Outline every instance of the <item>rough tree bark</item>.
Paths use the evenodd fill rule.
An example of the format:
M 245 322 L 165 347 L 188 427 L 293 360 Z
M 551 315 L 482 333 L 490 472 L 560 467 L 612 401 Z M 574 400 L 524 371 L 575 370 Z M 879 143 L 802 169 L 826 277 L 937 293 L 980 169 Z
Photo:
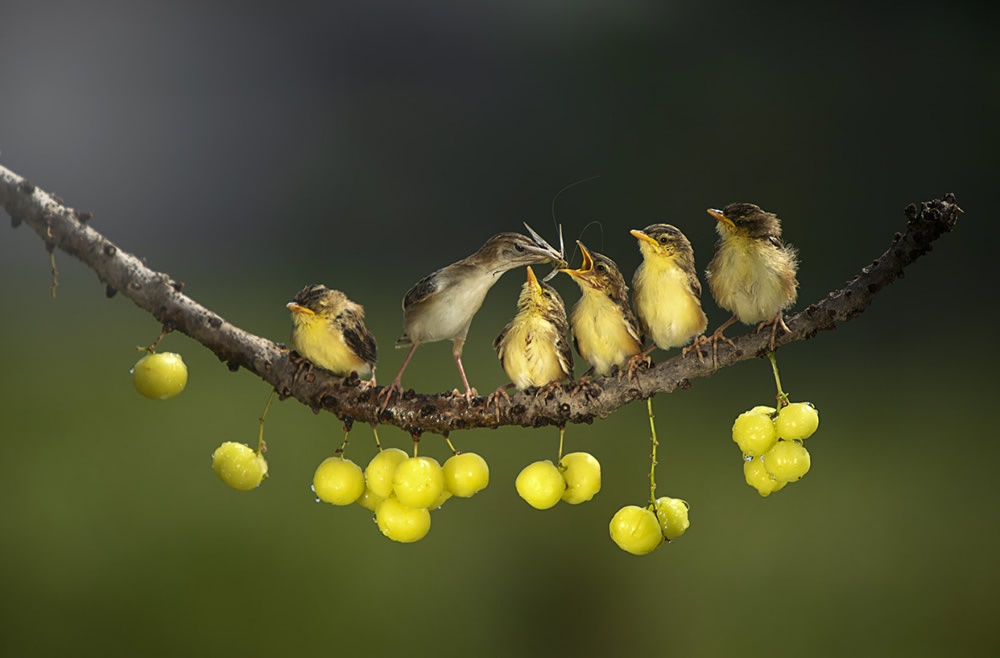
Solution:
M 596 417 L 604 417 L 632 401 L 689 386 L 689 379 L 710 376 L 716 371 L 710 359 L 676 356 L 639 372 L 635 379 L 612 377 L 599 378 L 592 390 L 572 391 L 567 385 L 543 397 L 524 392 L 513 395 L 510 404 L 501 401 L 499 409 L 487 408 L 484 397 L 475 399 L 471 405 L 449 393 L 428 395 L 407 391 L 381 412 L 376 402 L 377 391 L 360 387 L 357 378 L 341 378 L 319 368 L 308 367 L 296 377 L 297 365 L 283 346 L 240 329 L 181 292 L 183 284 L 153 270 L 86 224 L 91 214 L 74 209 L 0 165 L 0 202 L 11 217 L 13 228 L 26 223 L 38 233 L 50 251 L 58 247 L 95 271 L 111 297 L 119 291 L 170 329 L 183 332 L 212 351 L 233 370 L 243 367 L 263 379 L 284 397 L 292 396 L 315 411 L 327 410 L 347 422 L 393 424 L 415 435 L 428 431 L 447 435 L 452 430 L 515 425 L 530 427 L 590 422 Z M 840 322 L 851 320 L 865 310 L 879 290 L 903 276 L 903 269 L 930 249 L 934 240 L 953 228 L 961 211 L 952 193 L 939 200 L 907 205 L 904 212 L 908 220 L 905 233 L 896 232 L 888 249 L 840 289 L 785 320 L 790 332 L 777 336 L 775 347 L 808 339 Z M 733 339 L 735 347 L 719 343 L 718 369 L 765 354 L 770 333 L 750 331 Z

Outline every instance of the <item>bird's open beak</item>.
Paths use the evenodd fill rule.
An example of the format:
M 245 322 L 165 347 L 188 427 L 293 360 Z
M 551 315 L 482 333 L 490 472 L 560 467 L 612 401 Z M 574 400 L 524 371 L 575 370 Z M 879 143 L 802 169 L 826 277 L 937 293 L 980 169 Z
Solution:
M 592 272 L 594 262 L 591 254 L 587 248 L 578 239 L 577 244 L 581 250 L 583 261 L 581 266 L 579 269 L 575 270 L 564 268 L 557 270 L 568 274 L 574 278 L 585 278 Z
M 730 227 L 735 228 L 735 224 L 728 218 L 719 210 L 715 209 L 707 209 L 707 212 L 718 221 L 728 225 Z
M 290 302 L 285 305 L 294 313 L 310 315 L 315 315 L 314 311 L 295 302 Z
M 653 238 L 641 230 L 633 229 L 629 231 L 631 235 L 641 241 L 645 241 L 650 243 L 651 245 L 658 246 L 658 242 Z
M 542 288 L 541 284 L 536 277 L 531 267 L 529 266 L 526 268 L 527 272 L 527 281 L 531 283 L 535 289 L 538 294 L 541 294 Z

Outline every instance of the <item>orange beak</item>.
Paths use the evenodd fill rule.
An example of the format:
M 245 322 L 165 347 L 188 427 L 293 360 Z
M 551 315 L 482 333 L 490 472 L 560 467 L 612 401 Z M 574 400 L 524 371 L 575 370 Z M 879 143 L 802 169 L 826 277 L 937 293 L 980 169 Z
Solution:
M 708 214 L 709 214 L 718 221 L 726 224 L 731 227 L 735 228 L 735 224 L 728 218 L 719 210 L 715 209 L 707 209 Z
M 289 309 L 294 313 L 298 314 L 315 315 L 315 312 L 310 309 L 306 307 L 302 306 L 295 302 L 290 302 L 285 305 Z
M 641 230 L 634 229 L 630 230 L 630 234 L 634 237 L 640 240 L 644 240 L 657 247 L 658 242 L 653 238 Z

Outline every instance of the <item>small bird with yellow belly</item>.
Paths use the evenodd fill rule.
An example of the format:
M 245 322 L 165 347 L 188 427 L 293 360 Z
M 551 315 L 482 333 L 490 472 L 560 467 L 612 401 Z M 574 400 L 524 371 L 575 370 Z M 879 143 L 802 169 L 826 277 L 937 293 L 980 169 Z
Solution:
M 748 325 L 759 323 L 758 330 L 771 323 L 770 350 L 774 350 L 774 341 L 778 327 L 789 331 L 783 320 L 783 310 L 795 302 L 797 295 L 797 250 L 781 241 L 781 223 L 777 216 L 751 203 L 732 203 L 721 210 L 709 209 L 707 213 L 717 220 L 716 229 L 720 237 L 715 247 L 715 253 L 706 271 L 706 277 L 716 303 L 721 307 L 733 313 L 732 317 L 714 332 L 712 338 L 714 355 L 720 339 L 733 343 L 721 332 L 737 320 Z
M 504 390 L 514 387 L 521 390 L 533 387 L 544 387 L 557 384 L 564 379 L 573 379 L 573 356 L 567 339 L 568 325 L 564 302 L 554 288 L 538 280 L 529 265 L 527 269 L 527 281 L 523 286 L 518 301 L 518 313 L 496 338 L 493 344 L 503 368 L 511 380 L 511 384 L 502 387 L 489 397 L 488 404 L 495 404 L 498 396 L 508 397 Z
M 684 234 L 674 226 L 660 223 L 629 232 L 637 239 L 643 260 L 633 275 L 633 299 L 641 330 L 653 339 L 654 345 L 642 353 L 643 357 L 656 346 L 663 350 L 684 346 L 695 337 L 695 343 L 681 351 L 684 356 L 693 348 L 701 359 L 701 335 L 707 326 L 707 317 L 701 307 L 701 285 L 698 279 L 691 244 Z
M 348 299 L 344 293 L 315 284 L 303 288 L 287 306 L 292 312 L 292 329 L 290 341 L 293 349 L 310 362 L 339 376 L 349 376 L 352 372 L 361 377 L 371 376 L 370 380 L 361 384 L 367 387 L 375 386 L 375 364 L 377 356 L 376 340 L 364 323 L 364 310 L 362 306 Z
M 621 369 L 630 358 L 640 353 L 643 347 L 643 337 L 628 299 L 628 288 L 618 267 L 611 259 L 601 254 L 589 251 L 582 242 L 576 241 L 584 258 L 580 270 L 560 269 L 576 281 L 581 291 L 581 296 L 569 315 L 575 349 L 591 367 L 587 374 L 594 373 L 600 376 L 607 376 L 614 367 Z

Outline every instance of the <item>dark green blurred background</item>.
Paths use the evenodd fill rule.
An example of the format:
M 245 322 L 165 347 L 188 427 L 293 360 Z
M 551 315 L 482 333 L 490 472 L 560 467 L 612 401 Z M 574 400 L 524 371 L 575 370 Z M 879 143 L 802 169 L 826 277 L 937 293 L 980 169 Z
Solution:
M 59 298 L 50 300 L 47 253 L 31 229 L 0 230 L 0 411 L 0 651 L 1 655 L 431 655 L 435 656 L 628 655 L 984 655 L 997 651 L 998 515 L 994 336 L 998 86 L 997 13 L 957 3 L 907 3 L 888 9 L 722 2 L 282 3 L 260 8 L 241 3 L 0 2 L 0 163 L 94 214 L 93 227 L 187 285 L 184 291 L 245 329 L 281 341 L 288 336 L 287 300 L 305 283 L 324 282 L 366 305 L 386 383 L 403 360 L 391 346 L 401 327 L 400 297 L 418 277 L 470 253 L 491 234 L 528 223 L 552 236 L 550 204 L 557 191 L 582 177 L 601 176 L 561 196 L 556 211 L 570 241 L 592 222 L 583 239 L 616 259 L 629 278 L 640 256 L 626 229 L 669 220 L 688 234 L 703 270 L 715 238 L 706 207 L 750 200 L 779 213 L 802 256 L 800 308 L 840 285 L 885 248 L 905 223 L 903 206 L 954 192 L 967 214 L 857 321 L 779 352 L 783 378 L 793 398 L 817 403 L 823 424 L 809 444 L 814 465 L 806 479 L 764 500 L 745 484 L 729 426 L 740 411 L 773 398 L 767 362 L 745 362 L 655 402 L 661 436 L 660 492 L 690 501 L 692 525 L 685 537 L 641 559 L 622 553 L 607 537 L 613 511 L 646 497 L 649 445 L 644 407 L 635 404 L 592 426 L 568 428 L 568 448 L 595 453 L 604 466 L 604 489 L 587 505 L 535 512 L 516 496 L 512 480 L 523 465 L 555 454 L 555 429 L 479 431 L 453 435 L 457 447 L 482 453 L 491 465 L 492 485 L 471 501 L 453 500 L 434 515 L 430 536 L 410 547 L 384 540 L 364 509 L 316 505 L 309 489 L 313 468 L 340 443 L 339 422 L 288 400 L 273 407 L 266 426 L 271 478 L 253 493 L 230 492 L 211 472 L 209 454 L 223 440 L 254 442 L 268 387 L 246 372 L 231 373 L 203 348 L 181 335 L 168 336 L 162 348 L 181 352 L 191 369 L 188 390 L 173 402 L 153 403 L 133 393 L 128 370 L 159 327 L 120 295 L 109 302 L 93 274 L 61 253 Z M 464 355 L 472 383 L 486 392 L 506 381 L 489 344 L 513 311 L 524 271 L 514 271 L 495 287 L 472 327 Z M 420 349 L 403 382 L 425 392 L 448 389 L 460 383 L 445 343 Z M 363 464 L 374 453 L 367 427 L 356 428 L 348 455 Z M 421 451 L 445 459 L 443 440 L 428 435 Z M 406 448 L 408 436 L 385 427 L 383 442 Z M 554 282 L 572 305 L 576 286 L 560 277 Z M 727 316 L 705 297 L 712 327 Z

